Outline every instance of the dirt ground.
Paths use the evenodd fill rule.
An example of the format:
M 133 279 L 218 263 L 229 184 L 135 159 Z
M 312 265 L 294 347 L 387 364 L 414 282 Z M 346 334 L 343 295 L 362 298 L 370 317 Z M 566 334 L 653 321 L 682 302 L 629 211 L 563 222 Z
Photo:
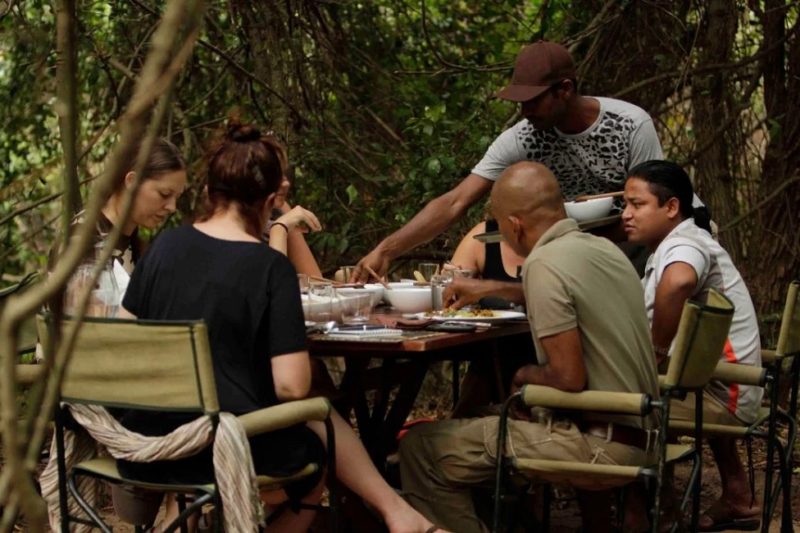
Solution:
M 409 418 L 431 417 L 439 419 L 447 417 L 452 407 L 450 371 L 446 366 L 439 371 L 429 373 L 418 398 L 416 405 Z M 569 489 L 555 491 L 551 511 L 551 531 L 560 532 L 576 532 L 581 530 L 580 514 L 574 496 Z M 702 479 L 703 487 L 701 495 L 701 509 L 706 508 L 718 498 L 721 492 L 718 472 L 709 451 L 705 449 Z M 358 532 L 385 531 L 360 504 L 356 506 L 350 505 L 348 509 L 356 509 L 355 514 L 348 511 L 344 517 L 343 532 Z M 761 502 L 761 493 L 763 489 L 765 465 L 765 445 L 756 440 L 753 444 L 753 453 L 756 481 L 757 501 Z M 792 501 L 793 521 L 794 527 L 800 527 L 800 480 L 796 474 L 792 476 Z M 101 513 L 116 532 L 133 532 L 134 528 L 127 524 L 121 523 L 115 516 L 109 499 Z M 689 466 L 680 466 L 676 469 L 675 484 L 677 489 L 682 490 L 689 473 Z M 313 529 L 313 533 L 326 533 L 328 529 L 324 515 L 320 515 Z M 780 531 L 780 511 L 777 510 L 771 524 L 770 531 Z M 745 446 L 740 446 L 741 457 L 745 466 L 747 460 Z M 24 521 L 18 524 L 16 531 L 26 531 Z M 800 464 L 800 456 L 796 456 L 796 464 Z M 2 462 L 2 450 L 0 450 L 0 465 Z

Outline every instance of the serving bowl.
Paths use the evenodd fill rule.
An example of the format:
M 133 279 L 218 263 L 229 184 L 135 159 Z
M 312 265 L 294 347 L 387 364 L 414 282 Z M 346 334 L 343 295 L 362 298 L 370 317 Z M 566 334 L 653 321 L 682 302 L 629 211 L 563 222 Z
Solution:
M 611 210 L 613 203 L 613 198 L 609 197 L 605 198 L 599 198 L 578 202 L 565 202 L 565 207 L 567 216 L 574 219 L 579 222 L 583 222 L 600 218 L 607 216 Z
M 393 307 L 397 310 L 404 313 L 416 313 L 430 310 L 432 308 L 431 287 L 418 287 L 407 284 L 398 285 L 390 284 L 390 289 L 384 291 L 384 299 Z

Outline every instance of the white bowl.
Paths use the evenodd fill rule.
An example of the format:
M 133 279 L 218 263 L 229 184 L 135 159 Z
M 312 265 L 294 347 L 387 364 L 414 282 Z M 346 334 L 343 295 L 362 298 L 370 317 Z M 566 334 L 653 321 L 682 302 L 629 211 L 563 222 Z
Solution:
M 397 310 L 404 313 L 413 313 L 427 311 L 432 309 L 431 287 L 416 287 L 405 284 L 406 285 L 393 287 L 384 291 L 384 299 L 393 307 Z
M 565 202 L 565 207 L 568 217 L 572 218 L 579 222 L 589 221 L 607 216 L 612 208 L 614 198 L 608 197 L 606 198 L 600 198 L 578 202 Z
M 366 284 L 363 288 L 359 287 L 348 287 L 336 289 L 337 294 L 343 297 L 347 297 L 353 295 L 361 294 L 368 292 L 371 297 L 371 305 L 373 308 L 382 300 L 384 293 L 384 287 L 380 284 Z

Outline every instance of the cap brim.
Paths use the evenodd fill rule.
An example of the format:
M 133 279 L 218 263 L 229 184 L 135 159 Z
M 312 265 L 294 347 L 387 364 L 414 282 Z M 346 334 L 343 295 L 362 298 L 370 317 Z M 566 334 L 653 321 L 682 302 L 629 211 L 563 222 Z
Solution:
M 502 99 L 517 102 L 523 102 L 534 98 L 550 88 L 547 86 L 539 86 L 517 85 L 512 84 L 497 92 L 495 96 Z

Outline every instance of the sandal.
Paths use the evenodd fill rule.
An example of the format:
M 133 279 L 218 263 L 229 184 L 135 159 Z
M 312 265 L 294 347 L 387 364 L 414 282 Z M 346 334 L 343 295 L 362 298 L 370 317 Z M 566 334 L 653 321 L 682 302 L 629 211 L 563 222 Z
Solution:
M 752 531 L 759 529 L 761 521 L 760 518 L 760 510 L 756 508 L 753 514 L 745 516 L 732 516 L 730 508 L 726 507 L 721 502 L 717 501 L 702 514 L 698 526 L 698 531 L 711 532 L 717 532 L 727 530 Z M 705 526 L 701 524 L 705 518 L 711 519 L 711 523 Z

